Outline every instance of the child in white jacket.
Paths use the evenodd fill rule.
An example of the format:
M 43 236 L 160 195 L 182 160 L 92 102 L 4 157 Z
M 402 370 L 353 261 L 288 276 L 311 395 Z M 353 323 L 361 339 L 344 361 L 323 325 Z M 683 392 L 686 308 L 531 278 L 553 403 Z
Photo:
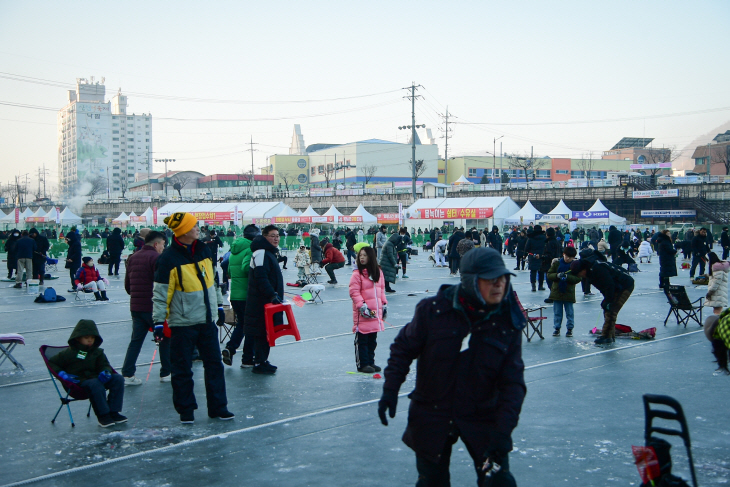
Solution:
M 304 245 L 300 245 L 299 249 L 296 254 L 294 258 L 294 263 L 298 270 L 297 281 L 305 281 L 306 273 L 304 269 L 310 265 L 310 258 L 308 254 Z
M 643 258 L 647 258 L 649 264 L 652 254 L 652 250 L 651 245 L 648 239 L 640 243 L 638 251 L 638 255 L 640 263 L 643 263 Z

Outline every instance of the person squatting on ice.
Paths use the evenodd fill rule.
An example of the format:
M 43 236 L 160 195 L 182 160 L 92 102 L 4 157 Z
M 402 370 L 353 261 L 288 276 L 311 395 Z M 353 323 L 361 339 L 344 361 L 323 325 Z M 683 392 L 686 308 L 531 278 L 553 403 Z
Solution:
M 108 427 L 118 423 L 127 422 L 127 418 L 120 414 L 122 410 L 124 390 L 124 381 L 122 376 L 114 372 L 103 350 L 99 348 L 103 341 L 93 320 L 80 320 L 75 327 L 68 341 L 69 347 L 49 359 L 49 363 L 53 369 L 63 380 L 78 384 L 89 393 L 89 399 L 101 427 Z M 108 398 L 106 392 L 109 391 Z
M 353 326 L 356 365 L 359 372 L 370 373 L 378 372 L 382 369 L 375 364 L 374 359 L 377 344 L 377 333 L 384 330 L 383 320 L 387 315 L 387 300 L 385 296 L 385 288 L 384 279 L 377 262 L 377 255 L 374 249 L 368 245 L 360 249 L 356 257 L 357 268 L 353 270 L 349 285 L 349 294 L 352 300 L 353 312 Z
M 251 267 L 250 263 L 252 254 L 251 245 L 252 241 L 261 234 L 259 228 L 253 224 L 249 224 L 244 229 L 242 237 L 235 240 L 231 247 L 231 255 L 229 259 L 228 272 L 231 281 L 230 292 L 230 301 L 236 317 L 236 324 L 229 341 L 222 351 L 222 362 L 231 367 L 233 357 L 243 341 L 243 350 L 241 368 L 249 368 L 254 366 L 254 337 L 244 334 L 244 319 L 248 295 L 250 271 Z
M 218 304 L 218 319 L 225 318 L 222 306 L 223 299 L 215 280 L 210 248 L 198 239 L 200 231 L 196 218 L 191 213 L 177 212 L 165 218 L 164 222 L 175 233 L 171 243 L 158 258 L 153 291 L 153 320 L 156 327 L 167 320 L 170 330 L 170 351 L 172 374 L 173 404 L 183 424 L 194 424 L 194 411 L 198 408 L 194 392 L 192 365 L 193 351 L 196 346 L 203 363 L 208 417 L 224 420 L 233 419 L 234 414 L 228 411 L 223 365 L 221 361 L 215 310 Z
M 726 309 L 724 314 L 715 313 L 706 318 L 703 329 L 706 337 L 711 343 L 712 347 L 712 352 L 716 360 L 718 366 L 713 375 L 730 375 L 730 371 L 728 368 L 728 357 L 730 354 L 730 332 L 724 338 L 718 328 L 721 319 L 727 320 L 729 311 Z
M 169 330 L 166 338 L 164 329 L 155 329 L 152 313 L 154 308 L 152 300 L 156 262 L 165 248 L 167 238 L 163 232 L 151 231 L 145 234 L 144 244 L 141 249 L 131 255 L 127 258 L 124 284 L 125 290 L 130 296 L 130 309 L 132 320 L 132 334 L 122 369 L 125 385 L 142 385 L 142 380 L 136 377 L 136 362 L 148 332 L 152 329 L 159 347 L 160 367 L 160 382 L 171 382 L 171 371 Z
M 93 292 L 97 301 L 109 301 L 106 292 L 106 286 L 109 281 L 101 277 L 99 271 L 95 268 L 93 259 L 87 256 L 82 258 L 82 265 L 77 271 L 74 280 L 77 291 Z
M 391 354 L 384 372 L 385 380 L 378 410 L 382 424 L 387 425 L 386 411 L 395 418 L 399 389 L 405 380 L 413 360 L 417 359 L 416 385 L 412 392 L 404 443 L 415 451 L 418 476 L 417 486 L 448 486 L 450 458 L 453 444 L 461 438 L 473 460 L 480 486 L 488 472 L 494 480 L 499 477 L 510 477 L 508 454 L 513 448 L 511 433 L 517 425 L 526 390 L 521 350 L 522 330 L 526 324 L 524 315 L 515 299 L 510 283 L 511 272 L 504 266 L 500 253 L 491 248 L 476 248 L 467 252 L 460 263 L 461 283 L 441 286 L 437 295 L 418 302 L 412 321 L 401 329 L 390 348 Z

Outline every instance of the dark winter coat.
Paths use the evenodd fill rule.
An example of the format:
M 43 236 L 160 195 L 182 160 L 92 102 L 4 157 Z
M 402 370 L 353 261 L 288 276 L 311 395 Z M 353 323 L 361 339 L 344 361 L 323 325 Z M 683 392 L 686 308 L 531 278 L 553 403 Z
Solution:
M 624 290 L 629 289 L 633 290 L 634 286 L 634 280 L 628 274 L 614 268 L 607 263 L 598 261 L 591 266 L 586 275 L 590 279 L 590 283 L 600 291 L 604 297 L 602 304 L 614 302 L 617 296 Z
M 50 366 L 57 372 L 64 371 L 69 374 L 77 376 L 80 381 L 97 378 L 101 371 L 114 372 L 100 345 L 104 343 L 93 320 L 80 320 L 75 327 L 68 341 L 69 347 L 49 359 Z M 84 336 L 92 336 L 96 337 L 94 344 L 89 347 L 81 345 L 77 339 Z M 87 353 L 84 359 L 77 358 L 83 352 Z
M 611 250 L 618 249 L 616 248 L 620 247 L 623 241 L 623 234 L 613 225 L 609 227 L 608 237 L 607 241 L 611 248 Z
M 121 235 L 121 231 L 119 228 L 115 228 L 110 236 L 106 239 L 106 247 L 110 255 L 115 256 L 120 256 L 124 249 L 124 241 Z
M 322 249 L 320 245 L 319 238 L 317 235 L 310 234 L 310 245 L 311 259 L 312 263 L 317 263 L 321 262 L 322 258 Z
M 546 237 L 544 249 L 541 255 L 541 265 L 540 270 L 546 272 L 550 269 L 553 259 L 559 259 L 561 256 L 561 247 L 555 236 L 555 231 L 553 228 L 549 228 L 546 233 Z
M 357 242 L 356 234 L 351 230 L 346 233 L 345 237 L 346 241 L 346 249 L 352 251 L 354 246 Z
M 449 237 L 448 250 L 448 254 L 450 258 L 459 258 L 459 255 L 457 249 L 458 244 L 461 240 L 465 238 L 465 234 L 461 231 L 457 231 Z
M 276 255 L 278 249 L 271 244 L 264 236 L 260 235 L 252 239 L 250 247 L 252 253 L 250 262 L 249 283 L 246 307 L 244 318 L 244 334 L 253 336 L 266 337 L 264 306 L 276 299 L 283 302 L 284 296 L 284 282 L 281 270 L 278 263 Z M 283 312 L 279 312 L 273 315 L 273 325 L 283 324 Z
M 207 239 L 204 243 L 210 248 L 214 262 L 217 262 L 219 249 L 223 246 L 223 242 L 217 234 L 216 235 Z
M 544 253 L 546 242 L 546 237 L 542 230 L 538 231 L 533 231 L 532 235 L 527 240 L 524 251 L 528 256 L 528 268 L 531 270 L 540 270 L 542 266 L 542 259 L 536 256 L 540 256 Z
M 68 241 L 67 260 L 65 268 L 70 269 L 77 269 L 81 266 L 82 252 L 81 244 L 79 236 L 76 232 L 69 232 L 66 237 Z M 72 262 L 68 262 L 69 259 Z
M 411 392 L 408 425 L 402 440 L 418 454 L 433 462 L 437 462 L 452 429 L 456 425 L 463 440 L 478 452 L 485 453 L 496 443 L 505 444 L 511 450 L 511 434 L 517 424 L 526 392 L 521 348 L 524 319 L 513 301 L 510 286 L 505 299 L 495 313 L 477 321 L 471 321 L 464 309 L 465 303 L 459 285 L 442 285 L 436 296 L 424 299 L 417 306 L 412 321 L 400 330 L 391 347 L 391 354 L 384 372 L 385 378 L 384 390 L 398 391 L 405 380 L 413 360 L 417 360 L 416 388 Z M 471 333 L 467 349 L 461 353 L 462 342 Z
M 526 236 L 518 235 L 515 239 L 516 251 L 520 253 L 524 253 L 524 251 L 527 241 L 528 240 Z M 512 239 L 509 240 L 512 242 Z
M 152 312 L 153 308 L 152 300 L 156 262 L 160 255 L 151 245 L 144 245 L 142 249 L 128 257 L 126 263 L 126 270 L 124 286 L 126 291 L 130 296 L 130 311 L 135 312 Z
M 721 234 L 720 241 L 721 245 L 723 248 L 730 247 L 730 236 L 727 231 L 723 231 Z
M 37 234 L 34 239 L 37 247 L 33 258 L 40 261 L 44 261 L 47 253 L 50 248 L 50 244 L 48 240 L 45 236 L 40 233 L 34 227 L 28 232 L 31 234 Z
M 384 245 L 381 252 L 380 263 L 381 270 L 386 282 L 391 283 L 395 283 L 397 274 L 397 246 L 401 239 L 400 235 L 396 233 L 389 238 Z
M 32 259 L 37 248 L 36 242 L 28 236 L 23 236 L 16 242 L 15 247 L 15 257 L 18 259 Z
M 677 251 L 673 246 L 669 237 L 662 233 L 658 233 L 656 237 L 656 243 L 660 266 L 659 275 L 661 277 L 673 277 L 678 275 L 676 263 L 676 257 Z
M 555 301 L 559 301 L 575 303 L 575 286 L 583 280 L 578 276 L 572 274 L 566 271 L 567 289 L 565 293 L 561 293 L 559 288 L 560 282 L 557 276 L 561 259 L 560 259 L 553 262 L 547 273 L 547 279 L 552 282 L 549 298 Z
M 698 232 L 693 238 L 691 244 L 691 251 L 694 256 L 706 256 L 710 250 L 707 241 L 706 237 L 704 237 Z
M 492 231 L 488 235 L 488 239 L 490 247 L 494 248 L 496 250 L 501 253 L 502 251 L 503 243 L 501 235 L 500 235 L 497 227 L 493 227 Z
M 12 233 L 6 241 L 4 248 L 7 255 L 7 259 L 8 269 L 15 269 L 16 267 L 17 260 L 16 245 L 18 241 L 21 238 L 19 233 L 16 237 Z

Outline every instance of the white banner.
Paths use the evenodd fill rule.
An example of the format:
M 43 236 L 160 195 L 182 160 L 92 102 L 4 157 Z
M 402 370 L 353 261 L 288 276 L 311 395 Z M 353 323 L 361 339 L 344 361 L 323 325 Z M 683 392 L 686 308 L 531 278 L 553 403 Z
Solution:
M 661 217 L 669 217 L 673 218 L 678 217 L 696 217 L 696 210 L 641 210 L 641 216 L 654 218 Z
M 634 199 L 647 198 L 655 198 L 674 197 L 678 197 L 678 189 L 671 189 L 669 190 L 661 190 L 639 191 L 633 191 L 632 195 Z

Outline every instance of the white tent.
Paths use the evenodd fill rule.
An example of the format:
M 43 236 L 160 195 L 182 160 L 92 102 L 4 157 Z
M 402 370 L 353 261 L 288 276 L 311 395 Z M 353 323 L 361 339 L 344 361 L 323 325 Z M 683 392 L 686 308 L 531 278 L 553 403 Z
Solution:
M 520 210 L 506 218 L 504 223 L 508 225 L 532 225 L 536 222 L 535 218 L 536 214 L 541 214 L 532 204 L 529 199 L 524 206 Z
M 453 184 L 457 185 L 466 184 L 473 184 L 472 182 L 467 179 L 464 175 L 461 175 Z
M 0 219 L 0 224 L 3 224 L 6 228 L 10 228 L 16 225 L 15 220 L 14 209 L 10 209 L 9 213 L 1 218 Z
M 33 211 L 29 208 L 27 208 L 21 212 L 20 215 L 20 220 L 23 221 L 27 217 L 35 216 L 34 215 Z
M 608 210 L 598 198 L 594 204 L 586 213 L 590 213 L 599 212 L 608 213 L 608 217 L 596 218 L 583 218 L 577 220 L 578 224 L 585 225 L 626 225 L 626 218 L 621 217 Z
M 344 215 L 333 205 L 331 205 L 331 207 L 321 216 L 333 216 L 334 218 L 334 222 L 335 224 L 339 223 L 340 219 L 340 217 Z
M 312 205 L 309 205 L 304 212 L 302 212 L 300 216 L 321 216 L 317 213 L 315 212 L 311 206 Z
M 297 210 L 297 216 L 301 216 L 302 215 L 302 211 L 301 210 Z
M 131 218 L 131 217 L 136 216 L 137 216 L 135 212 L 131 211 L 133 212 L 130 212 L 128 216 Z
M 158 210 L 158 223 L 168 216 L 175 212 L 190 212 L 200 220 L 207 221 L 236 221 L 233 217 L 234 210 L 238 212 L 239 222 L 244 223 L 250 223 L 260 219 L 268 219 L 278 215 L 287 206 L 281 202 L 244 202 L 234 203 L 171 203 L 167 204 Z
M 543 224 L 568 224 L 572 215 L 572 211 L 567 206 L 562 199 L 561 199 L 557 206 L 547 214 L 542 215 L 538 223 Z
M 362 216 L 362 225 L 370 225 L 377 224 L 377 217 L 366 211 L 361 203 L 356 210 L 352 212 L 351 216 Z
M 289 217 L 298 216 L 298 212 L 287 205 L 285 205 L 281 212 L 278 214 L 274 216 L 278 217 Z
M 47 212 L 44 211 L 42 207 L 39 207 L 36 211 L 32 216 L 35 217 L 45 217 L 47 213 Z
M 1 220 L 7 216 L 1 209 L 0 212 L 0 220 Z
M 129 216 L 124 212 L 122 212 L 118 217 L 113 219 L 114 222 L 129 222 L 130 220 L 130 216 Z
M 153 211 L 151 207 L 148 207 L 146 211 L 140 216 L 146 216 L 146 220 L 144 223 L 145 226 L 149 226 L 154 224 L 154 215 Z
M 446 198 L 421 198 L 416 201 L 403 212 L 409 226 L 418 225 L 419 220 L 432 225 L 442 225 L 444 221 L 455 221 L 455 225 L 462 226 L 467 225 L 466 218 L 456 218 L 450 217 L 427 219 L 420 219 L 422 209 L 476 209 L 491 208 L 494 216 L 487 218 L 492 220 L 492 225 L 502 226 L 507 217 L 519 210 L 519 206 L 509 197 L 468 197 Z M 489 222 L 474 222 L 469 225 L 485 225 Z M 468 220 L 487 220 L 477 218 Z
M 67 206 L 60 214 L 61 225 L 74 225 L 81 224 L 83 220 L 79 216 L 74 214 Z
M 47 218 L 47 222 L 51 223 L 55 223 L 57 214 L 56 207 L 52 207 L 51 210 L 44 216 Z

